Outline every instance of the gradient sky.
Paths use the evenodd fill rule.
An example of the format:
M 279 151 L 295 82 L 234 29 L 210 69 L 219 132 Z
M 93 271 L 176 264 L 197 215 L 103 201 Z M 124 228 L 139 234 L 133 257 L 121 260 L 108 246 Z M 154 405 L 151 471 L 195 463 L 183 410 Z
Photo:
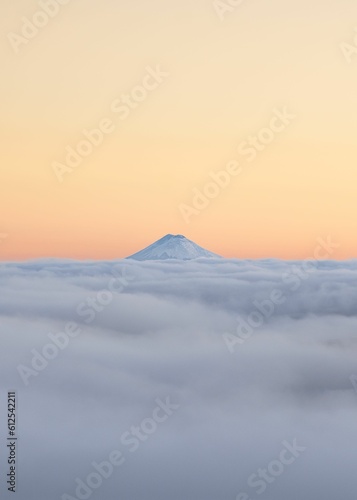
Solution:
M 353 53 L 349 63 L 341 50 L 340 43 L 354 44 L 357 9 L 356 0 L 270 0 L 266 2 L 247 0 L 220 19 L 211 0 L 71 0 L 15 54 L 7 34 L 21 34 L 24 16 L 30 19 L 40 10 L 37 0 L 1 0 L 1 132 L 0 151 L 1 163 L 0 232 L 9 236 L 0 238 L 0 260 L 14 260 L 49 256 L 98 259 L 121 258 L 135 252 L 167 233 L 180 233 L 212 251 L 228 257 L 255 257 L 304 258 L 312 254 L 318 238 L 329 235 L 341 245 L 332 257 L 342 259 L 357 256 L 357 157 L 356 142 L 357 106 L 357 53 Z M 95 129 L 104 118 L 111 118 L 116 129 L 60 183 L 52 169 L 55 161 L 64 163 L 66 146 L 76 147 L 83 138 L 82 129 Z M 223 170 L 231 159 L 239 161 L 243 170 L 201 211 L 185 221 L 179 208 L 183 204 L 192 206 L 194 188 L 201 190 L 211 181 L 209 172 Z M 111 111 L 111 104 L 142 81 L 149 67 L 159 66 L 170 75 L 123 121 Z M 250 163 L 238 152 L 239 145 L 268 126 L 275 110 L 286 108 L 297 117 Z

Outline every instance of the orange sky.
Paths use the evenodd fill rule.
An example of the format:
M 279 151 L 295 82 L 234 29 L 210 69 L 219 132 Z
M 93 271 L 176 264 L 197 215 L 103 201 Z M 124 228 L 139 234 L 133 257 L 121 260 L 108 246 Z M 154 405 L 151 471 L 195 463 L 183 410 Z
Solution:
M 319 237 L 330 236 L 341 245 L 332 257 L 341 259 L 357 257 L 357 155 L 356 144 L 357 104 L 357 39 L 353 23 L 357 24 L 357 3 L 353 0 L 326 1 L 320 0 L 272 0 L 268 2 L 245 1 L 239 6 L 217 13 L 214 0 L 150 0 L 73 0 L 53 5 L 54 0 L 43 0 L 52 17 L 45 16 L 38 2 L 30 0 L 1 0 L 1 135 L 0 260 L 19 260 L 46 256 L 88 259 L 108 259 L 128 256 L 167 233 L 182 234 L 212 251 L 228 257 L 251 257 L 305 258 L 311 254 Z M 83 152 L 75 168 L 66 161 L 66 147 Z M 234 162 L 240 163 L 233 174 L 221 174 L 221 186 L 212 183 L 215 176 Z M 101 127 L 103 131 L 92 136 L 93 145 L 84 142 L 89 131 Z M 341 51 L 341 43 L 351 44 L 350 58 Z M 199 201 L 193 199 L 199 191 L 213 196 Z M 27 27 L 24 18 L 35 21 L 43 27 Z M 278 118 L 282 113 L 292 118 Z

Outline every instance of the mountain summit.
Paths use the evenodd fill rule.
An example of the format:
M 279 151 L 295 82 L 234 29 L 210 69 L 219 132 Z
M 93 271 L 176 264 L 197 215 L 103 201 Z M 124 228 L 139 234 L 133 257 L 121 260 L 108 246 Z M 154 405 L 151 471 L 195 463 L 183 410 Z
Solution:
M 126 258 L 133 259 L 142 261 L 147 260 L 165 260 L 169 259 L 190 260 L 202 257 L 207 258 L 219 258 L 220 256 L 209 251 L 201 247 L 192 241 L 181 235 L 176 235 L 168 234 L 142 250 Z

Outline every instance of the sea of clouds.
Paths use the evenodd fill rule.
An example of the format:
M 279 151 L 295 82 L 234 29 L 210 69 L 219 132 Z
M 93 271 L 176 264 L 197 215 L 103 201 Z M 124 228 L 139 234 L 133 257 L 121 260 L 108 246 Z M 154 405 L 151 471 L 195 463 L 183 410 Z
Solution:
M 0 497 L 13 498 L 6 488 L 6 391 L 18 391 L 17 500 L 66 500 L 91 498 L 101 500 L 353 500 L 357 499 L 357 261 L 306 263 L 274 260 L 257 261 L 200 259 L 196 261 L 137 262 L 132 260 L 108 262 L 83 262 L 52 260 L 1 264 L 0 269 L 1 366 Z

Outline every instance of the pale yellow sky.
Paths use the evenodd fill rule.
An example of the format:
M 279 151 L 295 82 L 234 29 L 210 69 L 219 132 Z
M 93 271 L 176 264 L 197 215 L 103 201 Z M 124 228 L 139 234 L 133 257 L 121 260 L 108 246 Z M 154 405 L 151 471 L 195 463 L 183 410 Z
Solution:
M 167 233 L 179 233 L 224 256 L 304 258 L 312 253 L 317 237 L 330 235 L 341 244 L 333 257 L 343 259 L 357 256 L 357 171 L 356 164 L 357 86 L 357 2 L 350 0 L 272 0 L 268 2 L 247 0 L 218 17 L 213 0 L 148 1 L 70 0 L 17 1 L 1 0 L 1 26 L 1 162 L 0 233 L 8 233 L 7 239 L 0 239 L 0 260 L 49 256 L 99 259 L 125 257 Z M 98 142 L 76 167 L 66 161 L 67 148 L 87 152 L 83 130 L 96 129 L 106 123 L 106 132 L 92 138 Z M 212 174 L 225 169 L 229 161 L 239 161 L 241 173 L 229 176 L 225 187 L 212 187 Z M 197 205 L 196 192 L 211 193 L 215 196 Z M 350 44 L 350 57 L 342 52 L 341 43 Z M 285 110 L 290 122 L 273 118 Z M 241 152 L 254 147 L 250 155 Z M 32 21 L 43 27 L 31 26 Z

